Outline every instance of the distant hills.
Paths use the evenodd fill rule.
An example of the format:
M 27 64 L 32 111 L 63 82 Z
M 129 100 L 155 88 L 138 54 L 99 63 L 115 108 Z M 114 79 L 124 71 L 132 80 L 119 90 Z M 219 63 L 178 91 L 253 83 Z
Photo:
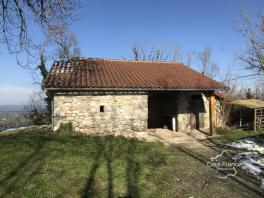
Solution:
M 0 105 L 0 113 L 12 113 L 23 112 L 24 110 L 24 105 Z

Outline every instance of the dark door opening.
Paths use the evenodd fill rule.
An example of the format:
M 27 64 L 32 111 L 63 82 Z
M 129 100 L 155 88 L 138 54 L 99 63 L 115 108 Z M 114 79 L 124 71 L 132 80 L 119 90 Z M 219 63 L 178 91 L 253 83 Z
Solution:
M 204 121 L 203 114 L 200 114 L 205 111 L 204 105 L 202 97 L 202 95 L 192 95 L 192 105 L 191 103 L 192 108 L 192 112 L 190 116 L 191 116 L 190 122 L 192 130 L 193 129 L 199 129 L 204 127 Z
M 170 130 L 171 126 L 170 127 L 171 124 L 169 120 L 168 122 L 168 117 L 175 117 L 177 113 L 177 109 L 175 93 L 169 93 L 163 92 L 161 93 L 153 92 L 149 94 L 148 103 L 148 128 L 162 128 L 166 125 Z

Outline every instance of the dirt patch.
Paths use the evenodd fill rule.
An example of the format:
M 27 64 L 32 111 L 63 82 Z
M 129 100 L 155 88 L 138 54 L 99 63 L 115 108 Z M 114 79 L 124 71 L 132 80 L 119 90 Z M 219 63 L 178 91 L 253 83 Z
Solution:
M 138 138 L 146 141 L 161 141 L 165 143 L 166 144 L 174 144 L 185 143 L 195 141 L 201 141 L 210 138 L 206 133 L 195 130 L 192 130 L 188 132 L 176 132 L 166 129 L 149 129 L 147 132 L 139 133 L 136 135 Z
M 188 156 L 190 156 L 195 159 L 203 163 L 206 167 L 208 162 L 210 162 L 211 158 L 216 156 L 220 154 L 223 150 L 223 149 L 212 142 L 211 139 L 212 137 L 207 135 L 206 133 L 195 130 L 188 132 L 175 132 L 165 129 L 152 129 L 144 133 L 144 138 L 142 134 L 141 140 L 148 141 L 160 141 L 164 143 L 168 147 L 172 149 L 176 152 L 176 151 L 180 151 Z M 241 185 L 246 187 L 254 191 L 262 193 L 260 188 L 255 179 L 250 177 L 242 170 L 238 170 L 238 174 L 234 177 L 228 179 L 234 180 Z M 212 167 L 207 167 L 210 168 Z

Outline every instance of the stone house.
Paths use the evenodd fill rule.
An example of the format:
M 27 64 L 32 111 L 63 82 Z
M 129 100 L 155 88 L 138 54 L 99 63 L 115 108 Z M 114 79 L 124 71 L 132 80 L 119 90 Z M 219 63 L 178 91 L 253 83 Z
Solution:
M 87 133 L 101 132 L 106 133 L 120 133 L 128 131 L 146 131 L 147 128 L 168 128 L 175 131 L 186 131 L 193 128 L 214 131 L 215 123 L 215 100 L 214 91 L 221 89 L 225 89 L 224 85 L 205 76 L 180 63 L 168 62 L 134 61 L 84 58 L 74 58 L 67 62 L 58 61 L 54 63 L 43 83 L 43 88 L 53 95 L 52 114 L 52 121 L 53 129 L 57 130 L 61 123 L 71 122 L 76 131 Z

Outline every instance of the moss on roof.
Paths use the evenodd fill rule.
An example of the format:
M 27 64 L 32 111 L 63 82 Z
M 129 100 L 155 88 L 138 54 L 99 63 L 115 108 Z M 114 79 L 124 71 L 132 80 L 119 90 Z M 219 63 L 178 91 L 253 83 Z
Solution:
M 264 101 L 255 99 L 238 99 L 240 100 L 235 100 L 229 103 L 231 104 L 239 106 L 241 106 L 249 108 L 264 108 Z

